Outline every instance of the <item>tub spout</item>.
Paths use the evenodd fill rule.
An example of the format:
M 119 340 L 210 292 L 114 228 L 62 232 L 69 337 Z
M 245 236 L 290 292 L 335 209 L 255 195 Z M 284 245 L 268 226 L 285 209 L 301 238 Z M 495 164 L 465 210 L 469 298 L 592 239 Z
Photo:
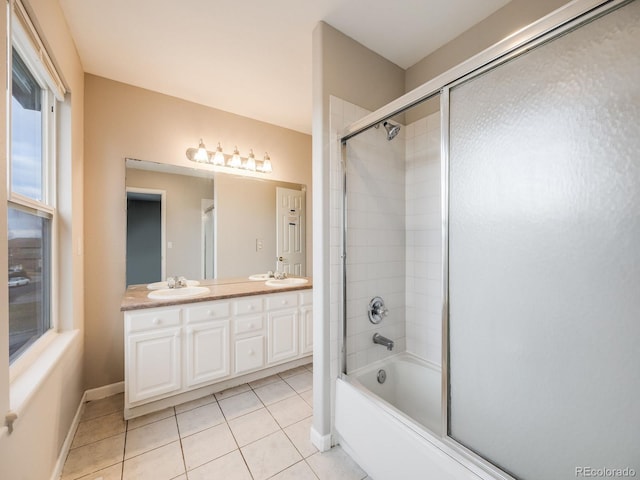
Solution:
M 373 336 L 373 343 L 375 344 L 379 344 L 384 346 L 390 351 L 392 350 L 394 346 L 394 342 L 391 340 L 383 336 L 376 332 Z

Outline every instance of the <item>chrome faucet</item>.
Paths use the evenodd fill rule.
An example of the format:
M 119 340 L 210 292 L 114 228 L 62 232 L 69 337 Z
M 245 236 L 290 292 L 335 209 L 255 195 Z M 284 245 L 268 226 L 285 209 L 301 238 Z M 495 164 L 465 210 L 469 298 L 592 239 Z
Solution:
M 387 338 L 383 336 L 376 332 L 373 336 L 373 343 L 385 346 L 390 352 L 392 350 L 394 346 L 394 342 L 390 339 Z
M 172 277 L 168 277 L 167 281 L 167 285 L 169 289 L 186 287 L 187 285 L 187 281 L 185 277 L 181 276 L 176 276 Z
M 283 269 L 284 271 L 284 259 L 282 256 L 278 256 L 277 258 L 276 256 L 276 269 L 274 273 L 273 271 L 273 277 L 276 279 L 282 279 L 287 278 L 287 273 L 283 271 L 281 272 L 280 269 L 280 264 L 282 264 L 283 265 Z

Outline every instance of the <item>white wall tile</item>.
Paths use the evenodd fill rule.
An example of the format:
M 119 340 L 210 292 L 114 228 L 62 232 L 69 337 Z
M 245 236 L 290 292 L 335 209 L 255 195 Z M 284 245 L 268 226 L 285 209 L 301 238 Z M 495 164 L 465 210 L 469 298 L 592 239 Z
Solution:
M 403 127 L 399 136 L 390 143 L 382 131 L 372 129 L 350 140 L 347 147 L 349 161 L 347 165 L 348 254 L 347 261 L 348 294 L 347 305 L 347 365 L 349 370 L 360 368 L 371 362 L 406 349 L 423 358 L 440 363 L 441 326 L 440 314 L 442 293 L 441 274 L 440 120 L 437 113 Z M 342 308 L 341 265 L 343 178 L 340 147 L 336 137 L 345 126 L 370 112 L 335 97 L 330 97 L 330 128 L 332 136 L 330 189 L 331 227 L 330 241 L 331 269 L 331 338 L 341 337 L 339 317 Z M 369 323 L 366 311 L 369 300 L 377 294 L 384 298 L 390 313 L 380 326 Z M 376 331 L 393 339 L 396 344 L 393 353 L 373 343 L 371 337 Z M 338 349 L 332 345 L 331 364 L 334 377 L 338 374 Z

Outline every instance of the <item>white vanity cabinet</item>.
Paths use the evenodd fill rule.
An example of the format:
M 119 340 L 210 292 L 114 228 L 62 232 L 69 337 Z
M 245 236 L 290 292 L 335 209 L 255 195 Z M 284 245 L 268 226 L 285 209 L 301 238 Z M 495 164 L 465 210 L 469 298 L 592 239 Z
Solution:
M 299 324 L 298 293 L 295 292 L 272 295 L 266 299 L 268 306 L 268 363 L 276 363 L 297 357 L 299 353 L 299 343 L 298 338 Z
M 230 309 L 229 302 L 219 301 L 196 306 L 188 306 L 183 309 L 185 328 L 185 387 L 192 387 L 228 376 L 230 372 L 229 352 L 230 336 L 229 326 L 230 322 Z
M 125 358 L 127 378 L 128 398 L 129 402 L 138 402 L 151 398 L 169 395 L 180 390 L 182 386 L 181 369 L 181 329 L 180 308 L 169 308 L 125 314 L 125 327 L 126 345 Z
M 244 376 L 246 382 L 259 378 L 262 370 L 266 376 L 285 369 L 294 361 L 300 362 L 312 353 L 312 319 L 311 290 L 299 290 L 263 295 L 254 295 L 169 306 L 125 311 L 125 419 L 154 410 L 146 405 L 154 402 L 161 408 L 170 405 L 174 396 L 194 395 L 193 391 L 208 388 L 220 382 L 229 384 L 228 380 Z

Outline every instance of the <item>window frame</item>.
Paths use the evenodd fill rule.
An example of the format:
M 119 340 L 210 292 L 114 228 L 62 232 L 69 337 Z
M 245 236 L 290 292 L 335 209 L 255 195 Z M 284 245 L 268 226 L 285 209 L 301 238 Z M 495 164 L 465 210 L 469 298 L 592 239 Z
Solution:
M 7 46 L 7 59 L 9 79 L 7 93 L 7 208 L 15 208 L 45 217 L 50 219 L 49 246 L 49 264 L 48 293 L 44 300 L 48 302 L 49 322 L 48 329 L 40 336 L 20 349 L 20 354 L 13 359 L 9 358 L 9 378 L 11 382 L 32 365 L 55 339 L 60 332 L 57 283 L 59 268 L 59 247 L 57 197 L 57 127 L 58 103 L 64 100 L 59 88 L 59 77 L 51 75 L 51 63 L 46 51 L 44 57 L 42 44 L 21 3 L 13 0 L 10 4 L 10 41 Z M 13 52 L 14 48 L 42 90 L 42 200 L 37 200 L 12 190 L 12 142 L 13 94 L 12 90 L 13 76 Z

